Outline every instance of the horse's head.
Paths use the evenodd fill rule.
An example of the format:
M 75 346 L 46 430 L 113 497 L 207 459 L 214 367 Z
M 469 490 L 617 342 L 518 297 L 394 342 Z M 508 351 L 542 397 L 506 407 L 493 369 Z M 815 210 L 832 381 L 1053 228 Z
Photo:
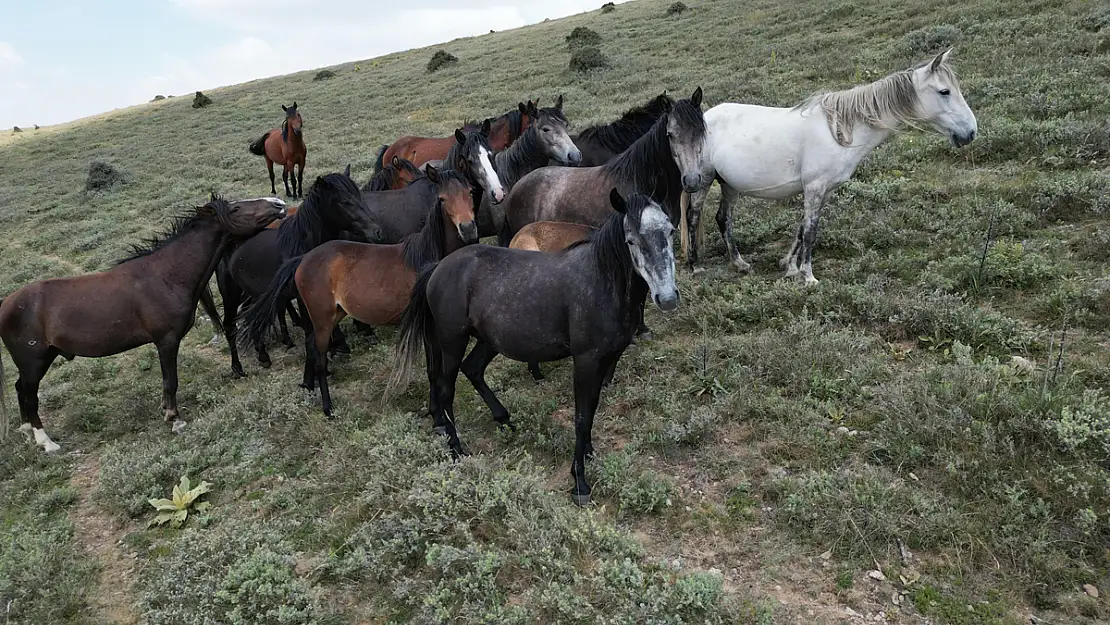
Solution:
M 675 229 L 665 211 L 648 196 L 634 192 L 625 199 L 615 187 L 611 192 L 610 199 L 613 208 L 624 215 L 623 222 L 625 238 L 635 271 L 642 277 L 648 286 L 653 302 L 662 310 L 667 312 L 675 310 L 679 304 L 679 295 L 675 281 L 675 261 L 673 247 L 673 233 Z
M 425 175 L 416 165 L 414 165 L 411 161 L 395 155 L 392 159 L 390 165 L 393 172 L 393 181 L 391 187 L 393 189 L 402 189 Z
M 456 228 L 460 240 L 467 244 L 476 243 L 479 237 L 469 183 L 461 172 L 449 170 L 439 170 L 430 165 L 426 169 L 428 179 L 437 186 L 438 200 L 437 210 L 443 210 L 444 214 Z
M 683 188 L 687 193 L 693 193 L 701 189 L 706 183 L 703 173 L 703 150 L 706 139 L 706 124 L 701 110 L 702 90 L 699 86 L 689 99 L 683 99 L 676 102 L 671 110 L 666 116 L 666 133 L 674 160 L 680 171 Z
M 285 216 L 286 206 L 282 200 L 272 197 L 239 200 L 234 202 L 227 202 L 212 194 L 210 201 L 195 210 L 200 217 L 215 217 L 230 234 L 241 237 L 250 236 L 264 229 L 274 221 Z
M 320 202 L 324 219 L 328 220 L 337 231 L 344 230 L 353 234 L 355 239 L 363 242 L 376 243 L 384 239 L 379 225 L 371 218 L 369 208 L 364 201 L 356 183 L 346 173 L 332 173 L 317 178 L 309 194 L 313 202 Z
M 947 63 L 952 49 L 950 48 L 930 61 L 915 67 L 912 72 L 913 84 L 917 98 L 917 117 L 948 138 L 955 147 L 962 147 L 970 143 L 975 137 L 977 130 L 976 117 L 965 101 L 955 74 Z
M 464 173 L 470 182 L 488 192 L 492 203 L 497 204 L 503 201 L 506 193 L 494 168 L 493 161 L 493 153 L 489 141 L 490 123 L 487 119 L 479 129 L 468 132 L 458 128 L 455 133 L 457 145 L 452 148 L 444 164 L 446 168 L 453 169 Z
M 548 157 L 555 160 L 564 165 L 578 165 L 582 159 L 582 154 L 568 134 L 568 121 L 562 110 L 564 96 L 560 95 L 554 107 L 541 109 L 537 109 L 534 103 L 529 101 L 528 105 L 520 104 L 521 112 L 532 119 L 536 134 Z
M 282 108 L 286 114 L 286 118 L 284 124 L 288 130 L 291 130 L 296 136 L 302 136 L 303 128 L 303 121 L 296 102 L 294 101 L 293 105 L 289 108 L 282 104 Z

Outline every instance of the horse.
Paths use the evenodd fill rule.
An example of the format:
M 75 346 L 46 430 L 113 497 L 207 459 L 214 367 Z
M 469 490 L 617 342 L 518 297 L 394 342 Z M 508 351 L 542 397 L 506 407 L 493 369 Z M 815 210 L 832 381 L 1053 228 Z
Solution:
M 539 109 L 530 101 L 527 113 L 534 123 L 510 146 L 494 155 L 493 164 L 497 176 L 506 192 L 528 173 L 548 165 L 549 161 L 553 160 L 560 164 L 574 166 L 581 161 L 582 155 L 567 132 L 568 122 L 563 112 L 563 96 L 559 95 L 554 107 Z M 477 209 L 480 236 L 491 236 L 499 234 L 503 221 L 503 213 L 495 208 L 488 197 L 483 197 Z
M 423 266 L 440 260 L 465 245 L 477 242 L 473 208 L 466 179 L 460 172 L 430 168 L 427 176 L 440 188 L 439 201 L 421 230 L 392 245 L 368 244 L 337 240 L 326 243 L 284 264 L 271 283 L 267 292 L 246 314 L 244 322 L 249 340 L 257 344 L 263 341 L 291 281 L 296 284 L 296 294 L 304 318 L 305 342 L 313 346 L 306 359 L 302 386 L 310 390 L 315 389 L 314 380 L 319 383 L 323 410 L 326 416 L 332 416 L 332 405 L 327 379 L 327 357 L 333 330 L 344 317 L 349 316 L 371 326 L 398 324 L 408 302 L 419 271 Z
M 331 173 L 316 179 L 296 215 L 286 219 L 277 230 L 266 230 L 247 240 L 224 255 L 216 270 L 217 283 L 224 305 L 224 333 L 230 351 L 232 372 L 238 379 L 246 376 L 239 359 L 233 321 L 244 301 L 265 293 L 270 281 L 285 260 L 303 254 L 322 243 L 348 235 L 365 241 L 378 241 L 381 236 L 380 228 L 372 221 L 357 186 L 346 173 Z M 269 368 L 271 361 L 264 347 L 260 346 L 257 354 L 260 365 Z M 290 339 L 284 342 L 288 348 L 293 346 Z M 286 330 L 283 338 L 289 338 Z
M 395 156 L 402 156 L 418 166 L 430 160 L 444 160 L 449 150 L 453 145 L 451 137 L 443 138 L 434 138 L 410 136 L 403 136 L 391 144 L 381 145 L 375 165 L 375 171 L 379 170 L 384 162 L 389 162 Z M 534 107 L 538 104 L 529 100 L 527 105 L 519 102 L 517 109 L 511 110 L 496 118 L 489 118 L 480 123 L 473 121 L 464 122 L 462 129 L 464 133 L 475 130 L 486 124 L 491 124 L 491 130 L 488 134 L 490 143 L 494 152 L 499 152 L 510 146 L 530 125 L 533 119 L 528 114 L 528 106 Z
M 553 252 L 565 249 L 578 242 L 588 239 L 590 235 L 596 228 L 579 224 L 560 222 L 543 221 L 529 224 L 522 228 L 513 238 L 508 247 L 514 249 L 533 251 Z M 542 381 L 544 377 L 538 363 L 529 361 L 528 368 L 535 381 Z
M 407 379 L 424 346 L 430 390 L 429 403 L 436 430 L 447 435 L 449 448 L 456 457 L 464 453 L 457 432 L 453 409 L 456 378 L 460 368 L 484 400 L 498 424 L 510 425 L 510 415 L 483 379 L 486 368 L 499 353 L 515 360 L 539 362 L 573 357 L 576 441 L 571 474 L 574 480 L 573 499 L 579 506 L 589 504 L 591 491 L 585 472 L 584 459 L 593 454 L 592 427 L 602 386 L 611 381 L 617 362 L 632 340 L 640 304 L 648 293 L 661 310 L 672 311 L 680 304 L 674 278 L 673 225 L 660 205 L 643 194 L 632 194 L 626 198 L 613 188 L 609 197 L 613 210 L 592 238 L 559 253 L 537 253 L 491 246 L 471 246 L 457 251 L 420 276 L 404 314 L 394 368 L 386 393 L 389 398 Z M 464 361 L 464 354 L 471 336 L 478 341 Z
M 489 141 L 491 130 L 491 123 L 487 120 L 478 128 L 473 130 L 455 129 L 455 143 L 449 149 L 442 162 L 442 168 L 459 171 L 465 174 L 474 192 L 474 202 L 476 210 L 483 200 L 478 190 L 483 190 L 488 193 L 490 202 L 495 205 L 500 204 L 505 198 L 506 192 L 501 182 L 493 163 L 495 151 Z
M 152 343 L 157 347 L 163 379 L 162 410 L 174 432 L 184 427 L 177 405 L 177 360 L 180 343 L 194 323 L 198 300 L 230 238 L 252 235 L 283 214 L 284 203 L 275 197 L 228 202 L 213 194 L 209 202 L 172 221 L 169 231 L 145 245 L 135 247 L 131 256 L 104 272 L 80 276 L 43 280 L 26 285 L 0 301 L 0 336 L 20 373 L 16 385 L 21 421 L 20 430 L 30 435 L 48 453 L 61 449 L 45 432 L 39 414 L 38 390 L 40 382 L 58 355 L 70 360 L 77 356 L 97 358 L 113 355 Z M 0 401 L 0 432 L 6 434 L 9 426 L 4 401 Z M 4 389 L 2 363 L 0 359 L 0 400 Z
M 812 257 L 820 212 L 832 192 L 851 177 L 861 160 L 903 126 L 928 126 L 948 138 L 956 148 L 966 146 L 976 137 L 977 120 L 962 95 L 956 75 L 949 64 L 950 49 L 927 61 L 867 84 L 841 91 L 818 93 L 790 109 L 731 103 L 719 104 L 705 113 L 708 132 L 705 157 L 710 184 L 700 193 L 691 194 L 688 221 L 690 243 L 688 263 L 695 266 L 700 235 L 700 209 L 714 176 L 721 186 L 721 199 L 716 218 L 731 264 L 742 273 L 750 270 L 734 243 L 731 207 L 741 195 L 765 199 L 786 199 L 800 193 L 804 195 L 804 218 L 781 265 L 786 268 L 786 277 L 801 277 L 808 286 L 818 283 L 812 272 Z
M 591 126 L 571 138 L 582 153 L 580 166 L 591 167 L 606 164 L 625 151 L 638 139 L 650 130 L 658 119 L 669 112 L 673 107 L 674 101 L 664 92 L 643 106 L 633 108 L 627 111 L 617 120 L 608 124 Z
M 303 138 L 303 121 L 296 102 L 291 107 L 281 106 L 286 115 L 279 130 L 275 128 L 268 131 L 260 138 L 249 145 L 249 151 L 255 155 L 264 156 L 271 183 L 271 193 L 276 194 L 275 181 L 273 166 L 275 162 L 283 165 L 282 177 L 287 196 L 295 199 L 303 196 L 303 173 L 307 151 Z M 289 184 L 289 177 L 293 177 L 293 186 L 291 191 Z

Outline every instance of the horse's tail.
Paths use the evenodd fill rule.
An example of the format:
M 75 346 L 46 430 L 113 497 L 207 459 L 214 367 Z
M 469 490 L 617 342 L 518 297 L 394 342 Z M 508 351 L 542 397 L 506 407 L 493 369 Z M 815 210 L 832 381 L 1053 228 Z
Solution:
M 6 400 L 6 385 L 4 375 L 3 361 L 2 354 L 0 354 L 0 441 L 6 440 L 9 432 L 10 426 Z M 3 304 L 3 299 L 0 299 L 0 309 Z M 2 347 L 2 342 L 0 342 L 0 347 Z
M 382 144 L 379 149 L 374 165 L 374 173 L 376 174 L 380 172 L 384 167 L 383 159 L 384 155 L 388 150 L 390 146 L 389 144 Z
M 285 262 L 276 272 L 269 285 L 265 294 L 255 300 L 254 304 L 245 312 L 240 326 L 244 331 L 240 340 L 248 346 L 252 346 L 258 349 L 264 345 L 266 335 L 273 325 L 279 315 L 283 313 L 288 299 L 297 295 L 287 295 L 287 288 L 294 278 L 297 270 L 303 259 L 302 255 Z
M 413 288 L 409 303 L 402 316 L 400 332 L 394 360 L 394 367 L 383 395 L 383 401 L 388 402 L 409 384 L 422 347 L 426 344 L 432 345 L 434 330 L 434 322 L 431 316 L 427 296 L 427 286 L 438 263 L 432 263 L 423 268 Z
M 216 332 L 222 334 L 224 330 L 224 327 L 215 304 L 213 294 L 209 284 L 206 284 L 200 295 L 200 302 L 214 327 Z
M 272 131 L 269 131 L 260 138 L 249 145 L 249 149 L 250 153 L 261 156 L 265 155 L 265 143 Z

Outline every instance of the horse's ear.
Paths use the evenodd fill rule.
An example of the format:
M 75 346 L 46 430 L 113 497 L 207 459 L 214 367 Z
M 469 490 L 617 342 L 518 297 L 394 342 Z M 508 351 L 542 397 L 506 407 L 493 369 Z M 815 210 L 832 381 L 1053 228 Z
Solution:
M 397 169 L 401 169 L 402 167 L 401 161 L 399 155 L 394 155 L 391 160 L 391 166 Z
M 432 164 L 427 164 L 425 167 L 425 171 L 428 179 L 434 184 L 439 184 L 440 180 L 439 172 Z
M 535 103 L 529 100 L 527 111 L 530 116 L 534 118 L 538 117 L 539 111 Z
M 289 109 L 283 104 L 282 103 L 281 107 L 284 112 L 288 112 Z
M 560 94 L 557 99 L 556 103 L 554 107 L 555 108 L 559 110 L 562 110 L 563 106 L 564 98 L 563 94 Z
M 455 134 L 456 141 L 460 144 L 465 144 L 466 140 L 466 136 L 461 129 L 456 129 Z
M 196 214 L 200 216 L 211 216 L 216 214 L 214 199 L 211 201 L 201 206 L 196 207 L 195 210 Z
M 519 102 L 518 105 L 518 109 L 521 114 L 526 115 L 528 114 L 529 110 L 529 106 L 526 106 L 523 102 Z M 531 101 L 528 102 L 531 103 Z
M 700 108 L 702 101 L 703 92 L 700 86 L 696 88 L 696 89 L 691 97 L 691 100 L 694 105 L 695 106 Z
M 935 57 L 930 64 L 930 71 L 934 72 L 938 70 L 940 66 L 946 63 L 950 54 L 953 50 L 953 47 L 950 47 Z
M 294 110 L 296 110 L 298 107 L 297 103 L 295 100 L 291 108 Z
M 481 127 L 481 133 L 488 137 L 490 133 L 491 129 L 491 124 L 489 119 L 486 119 L 483 123 Z
M 210 191 L 210 202 L 213 202 L 217 201 L 218 197 L 215 191 Z
M 351 165 L 349 164 L 345 167 L 344 175 L 349 178 L 351 173 Z
M 618 212 L 622 214 L 626 214 L 627 207 L 625 199 L 616 188 L 612 188 L 610 195 L 610 201 L 613 208 Z

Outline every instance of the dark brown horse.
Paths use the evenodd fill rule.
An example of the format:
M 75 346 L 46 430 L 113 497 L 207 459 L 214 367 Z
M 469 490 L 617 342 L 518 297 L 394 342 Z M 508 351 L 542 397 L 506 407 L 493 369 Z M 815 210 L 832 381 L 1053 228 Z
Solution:
M 400 156 L 419 166 L 430 160 L 438 160 L 445 159 L 454 142 L 452 137 L 438 138 L 403 136 L 396 140 L 393 144 L 380 146 L 375 166 L 375 171 L 379 170 L 385 162 L 390 162 L 394 156 Z M 491 124 L 491 130 L 488 134 L 490 144 L 494 153 L 502 151 L 513 143 L 532 123 L 532 119 L 528 114 L 528 107 L 538 105 L 529 100 L 528 104 L 519 103 L 518 108 L 507 112 L 499 117 L 486 119 L 482 122 L 464 122 L 462 129 L 464 133 L 478 129 L 485 123 Z
M 287 115 L 280 128 L 271 129 L 256 141 L 250 144 L 249 149 L 251 153 L 265 157 L 271 185 L 271 192 L 276 194 L 274 168 L 274 163 L 280 163 L 283 167 L 282 176 L 287 196 L 294 198 L 303 197 L 303 173 L 307 151 L 303 138 L 303 121 L 296 102 L 291 107 L 281 106 Z M 293 177 L 293 186 L 290 190 L 289 177 Z M 295 167 L 299 168 L 294 172 Z
M 390 245 L 365 244 L 346 241 L 330 241 L 283 265 L 267 291 L 248 312 L 244 321 L 249 339 L 258 344 L 271 327 L 283 297 L 289 295 L 289 281 L 295 281 L 297 297 L 311 323 L 305 324 L 306 344 L 312 342 L 315 348 L 306 358 L 303 385 L 311 390 L 319 382 L 324 413 L 330 416 L 332 407 L 326 376 L 327 358 L 333 331 L 346 315 L 370 326 L 391 325 L 398 323 L 409 300 L 418 270 L 427 264 L 437 262 L 458 248 L 477 241 L 469 183 L 461 173 L 454 171 L 438 171 L 432 166 L 428 171 L 428 179 L 439 189 L 437 207 L 432 210 L 421 231 L 407 236 L 402 243 Z M 474 233 L 470 238 L 461 238 L 464 232 Z
M 60 449 L 45 432 L 38 413 L 38 391 L 40 382 L 58 355 L 70 360 L 77 356 L 96 358 L 113 355 L 153 342 L 157 349 L 163 378 L 162 407 L 166 421 L 172 423 L 175 432 L 184 426 L 177 407 L 177 360 L 180 342 L 193 325 L 198 301 L 230 238 L 254 235 L 283 213 L 284 203 L 272 198 L 228 202 L 213 196 L 210 201 L 186 216 L 176 219 L 166 234 L 136 250 L 132 256 L 105 272 L 81 276 L 44 280 L 24 286 L 0 302 L 0 337 L 20 372 L 16 383 L 22 430 L 33 434 L 35 442 L 49 452 Z M 7 414 L 0 414 L 0 431 L 7 432 Z M 0 396 L 3 392 L 3 375 L 0 369 Z
M 673 227 L 660 206 L 645 195 L 633 194 L 625 200 L 614 188 L 610 191 L 611 210 L 602 228 L 586 242 L 557 253 L 528 252 L 492 246 L 471 246 L 455 252 L 419 277 L 403 317 L 395 369 L 386 396 L 407 379 L 423 350 L 426 358 L 430 407 L 436 428 L 446 432 L 452 453 L 463 454 L 453 410 L 456 379 L 460 369 L 477 390 L 499 424 L 509 425 L 510 415 L 485 382 L 485 370 L 498 353 L 518 361 L 541 362 L 573 357 L 576 440 L 572 468 L 574 501 L 582 506 L 590 501 L 591 488 L 585 476 L 585 457 L 593 455 L 592 426 L 602 387 L 611 379 L 619 359 L 633 338 L 639 304 L 648 294 L 663 311 L 673 311 L 680 303 L 674 280 Z M 478 340 L 469 355 L 463 358 L 472 336 Z
M 648 132 L 659 118 L 668 113 L 673 107 L 674 101 L 664 92 L 643 106 L 633 108 L 624 113 L 621 118 L 611 123 L 589 127 L 571 138 L 582 153 L 582 160 L 579 166 L 590 167 L 604 165 L 629 148 L 635 141 Z

